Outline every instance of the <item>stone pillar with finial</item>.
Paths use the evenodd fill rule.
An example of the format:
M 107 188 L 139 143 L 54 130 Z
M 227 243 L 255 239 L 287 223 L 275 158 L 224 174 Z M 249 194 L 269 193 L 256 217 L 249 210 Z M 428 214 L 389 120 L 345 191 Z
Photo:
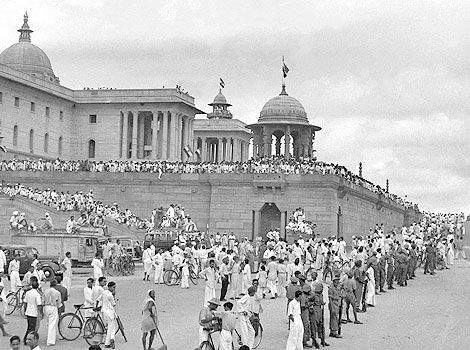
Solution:
M 359 165 L 359 177 L 363 178 L 362 177 L 362 162 L 360 162 Z
M 389 193 L 389 179 L 386 179 L 386 193 Z

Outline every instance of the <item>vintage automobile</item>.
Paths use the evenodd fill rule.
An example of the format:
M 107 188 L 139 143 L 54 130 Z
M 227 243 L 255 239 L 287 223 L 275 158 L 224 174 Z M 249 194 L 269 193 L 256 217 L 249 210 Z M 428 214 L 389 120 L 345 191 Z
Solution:
M 60 271 L 60 267 L 58 263 L 54 261 L 54 257 L 48 256 L 41 256 L 40 252 L 36 248 L 32 246 L 15 244 L 1 244 L 0 249 L 4 251 L 7 260 L 7 264 L 4 271 L 7 275 L 9 262 L 14 259 L 14 256 L 17 252 L 19 255 L 20 267 L 20 277 L 23 277 L 30 267 L 35 258 L 34 255 L 37 254 L 39 262 L 38 268 L 42 270 L 47 278 L 54 277 L 57 272 Z

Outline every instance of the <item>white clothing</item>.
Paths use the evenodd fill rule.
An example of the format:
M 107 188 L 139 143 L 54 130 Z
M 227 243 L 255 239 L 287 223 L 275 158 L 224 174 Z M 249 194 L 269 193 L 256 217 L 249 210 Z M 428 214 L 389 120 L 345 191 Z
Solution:
M 219 348 L 221 350 L 232 350 L 232 343 L 233 341 L 232 334 L 230 331 L 223 329 L 222 329 L 220 333 L 220 337 Z
M 300 301 L 299 303 L 295 298 L 289 302 L 288 307 L 288 314 L 293 316 L 294 320 L 290 322 L 290 327 L 289 334 L 286 346 L 286 350 L 303 350 L 303 339 L 304 329 L 301 317 Z
M 162 254 L 156 253 L 152 259 L 155 270 L 154 281 L 157 285 L 157 283 L 164 283 L 163 280 L 163 259 L 161 255 Z
M 47 339 L 47 345 L 55 345 L 56 339 L 58 320 L 58 311 L 57 307 L 50 305 L 45 305 L 44 308 L 44 316 L 47 321 L 48 326 Z
M 366 290 L 366 304 L 374 305 L 375 307 L 375 280 L 374 271 L 372 267 L 370 266 L 367 270 L 366 272 L 368 277 L 368 280 Z
M 239 332 L 243 345 L 247 345 L 251 350 L 253 347 L 255 335 L 255 331 L 249 319 L 252 314 L 251 307 L 252 302 L 252 298 L 246 293 L 238 302 L 238 311 L 241 312 L 245 311 L 249 315 L 240 315 L 238 319 L 238 326 Z
M 113 295 L 110 290 L 105 290 L 100 297 L 102 304 L 103 319 L 107 326 L 107 333 L 105 343 L 105 345 L 110 345 L 111 341 L 115 339 L 115 335 L 117 327 L 116 316 L 114 308 L 115 304 L 116 306 L 115 300 Z
M 144 266 L 144 271 L 146 274 L 150 274 L 153 265 L 152 264 L 152 259 L 153 253 L 150 247 L 146 249 L 145 249 L 143 253 L 142 259 Z
M 94 307 L 95 301 L 93 298 L 93 289 L 97 287 L 89 288 L 87 285 L 83 290 L 84 298 L 84 302 L 83 306 L 86 307 Z M 93 316 L 93 310 L 91 309 L 87 309 L 83 311 L 85 311 L 85 315 L 86 317 L 90 317 Z
M 16 292 L 22 285 L 22 283 L 19 275 L 20 263 L 19 261 L 13 260 L 11 260 L 9 265 L 10 283 L 10 290 Z
M 28 304 L 27 305 L 25 313 L 26 316 L 37 317 L 38 317 L 38 306 L 42 305 L 42 301 L 41 296 L 37 290 L 35 289 L 30 289 L 25 293 L 24 302 Z
M 102 269 L 104 268 L 104 264 L 102 259 L 94 258 L 91 263 L 91 265 L 93 268 L 93 278 L 95 279 L 95 283 L 98 284 L 98 279 L 103 276 L 103 274 Z

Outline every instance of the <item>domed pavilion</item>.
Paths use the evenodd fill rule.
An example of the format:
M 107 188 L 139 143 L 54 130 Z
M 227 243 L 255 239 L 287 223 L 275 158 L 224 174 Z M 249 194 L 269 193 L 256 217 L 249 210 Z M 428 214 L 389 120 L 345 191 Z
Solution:
M 28 25 L 28 14 L 25 13 L 23 26 L 17 31 L 20 32 L 19 42 L 12 45 L 4 50 L 0 55 L 0 63 L 8 67 L 16 70 L 48 81 L 53 83 L 60 84 L 59 78 L 54 74 L 50 60 L 43 50 L 31 43 L 31 33 L 33 32 Z
M 285 84 L 283 84 L 281 93 L 268 101 L 262 109 L 257 123 L 248 126 L 252 131 L 253 135 L 253 155 L 258 157 L 276 155 L 288 158 L 292 156 L 296 158 L 301 157 L 312 157 L 313 153 L 313 143 L 315 136 L 315 132 L 321 130 L 321 127 L 310 124 L 303 106 L 298 100 L 288 95 L 286 91 Z

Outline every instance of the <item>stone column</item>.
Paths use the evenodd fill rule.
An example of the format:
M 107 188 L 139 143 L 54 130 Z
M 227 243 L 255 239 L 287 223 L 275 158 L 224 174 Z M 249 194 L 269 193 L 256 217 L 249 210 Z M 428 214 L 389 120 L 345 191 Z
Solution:
M 208 153 L 207 141 L 206 137 L 202 137 L 201 152 L 201 162 L 205 162 L 207 159 L 207 151 Z
M 260 222 L 261 218 L 261 214 L 260 210 L 256 210 L 255 212 L 254 219 L 254 224 L 253 226 L 254 230 L 252 240 L 256 239 L 256 236 L 257 238 L 259 234 Z
M 138 118 L 138 147 L 137 158 L 142 159 L 144 158 L 145 135 L 145 115 L 143 115 Z
M 272 137 L 270 133 L 269 134 L 265 127 L 263 127 L 263 150 L 262 155 L 265 156 L 270 156 L 271 154 Z
M 281 141 L 280 137 L 276 137 L 276 144 L 275 146 L 276 156 L 280 156 L 281 152 Z
M 177 129 L 176 131 L 177 125 L 177 119 L 175 111 L 171 111 L 170 129 L 169 132 L 169 160 L 171 161 L 175 161 L 176 159 L 176 155 L 177 135 Z
M 179 113 L 178 114 L 178 120 L 177 118 L 178 124 L 177 122 L 178 134 L 177 152 L 177 156 L 178 160 L 182 160 L 183 158 L 182 150 L 184 146 L 183 145 L 183 137 L 184 139 L 183 131 L 184 133 L 183 126 L 183 115 Z
M 138 135 L 138 111 L 134 111 L 133 113 L 132 111 L 133 116 L 132 131 L 132 138 L 131 157 L 133 159 L 137 159 L 137 151 L 138 147 L 137 143 Z
M 123 125 L 122 132 L 121 147 L 122 151 L 121 155 L 121 159 L 127 159 L 128 155 L 128 138 L 127 140 L 128 134 L 128 113 L 130 112 L 124 112 L 123 115 Z
M 290 153 L 290 144 L 291 140 L 290 133 L 290 127 L 291 126 L 287 125 L 285 133 L 285 158 L 288 158 Z
M 158 126 L 159 128 L 158 122 L 159 112 L 157 111 L 153 111 L 152 133 L 152 159 L 158 159 L 158 130 L 159 132 Z
M 182 119 L 183 133 L 183 140 L 182 145 L 183 149 L 182 154 L 182 160 L 184 161 L 189 160 L 189 158 L 184 150 L 184 148 L 188 146 L 189 144 L 189 117 L 185 117 Z
M 217 163 L 220 163 L 222 161 L 223 157 L 223 150 L 222 139 L 220 138 L 218 138 L 217 147 Z
M 162 114 L 162 119 L 161 128 L 162 132 L 161 143 L 161 159 L 166 160 L 168 159 L 168 118 L 169 112 L 165 110 Z
M 239 139 L 232 139 L 233 145 L 233 161 L 238 161 L 239 159 Z

